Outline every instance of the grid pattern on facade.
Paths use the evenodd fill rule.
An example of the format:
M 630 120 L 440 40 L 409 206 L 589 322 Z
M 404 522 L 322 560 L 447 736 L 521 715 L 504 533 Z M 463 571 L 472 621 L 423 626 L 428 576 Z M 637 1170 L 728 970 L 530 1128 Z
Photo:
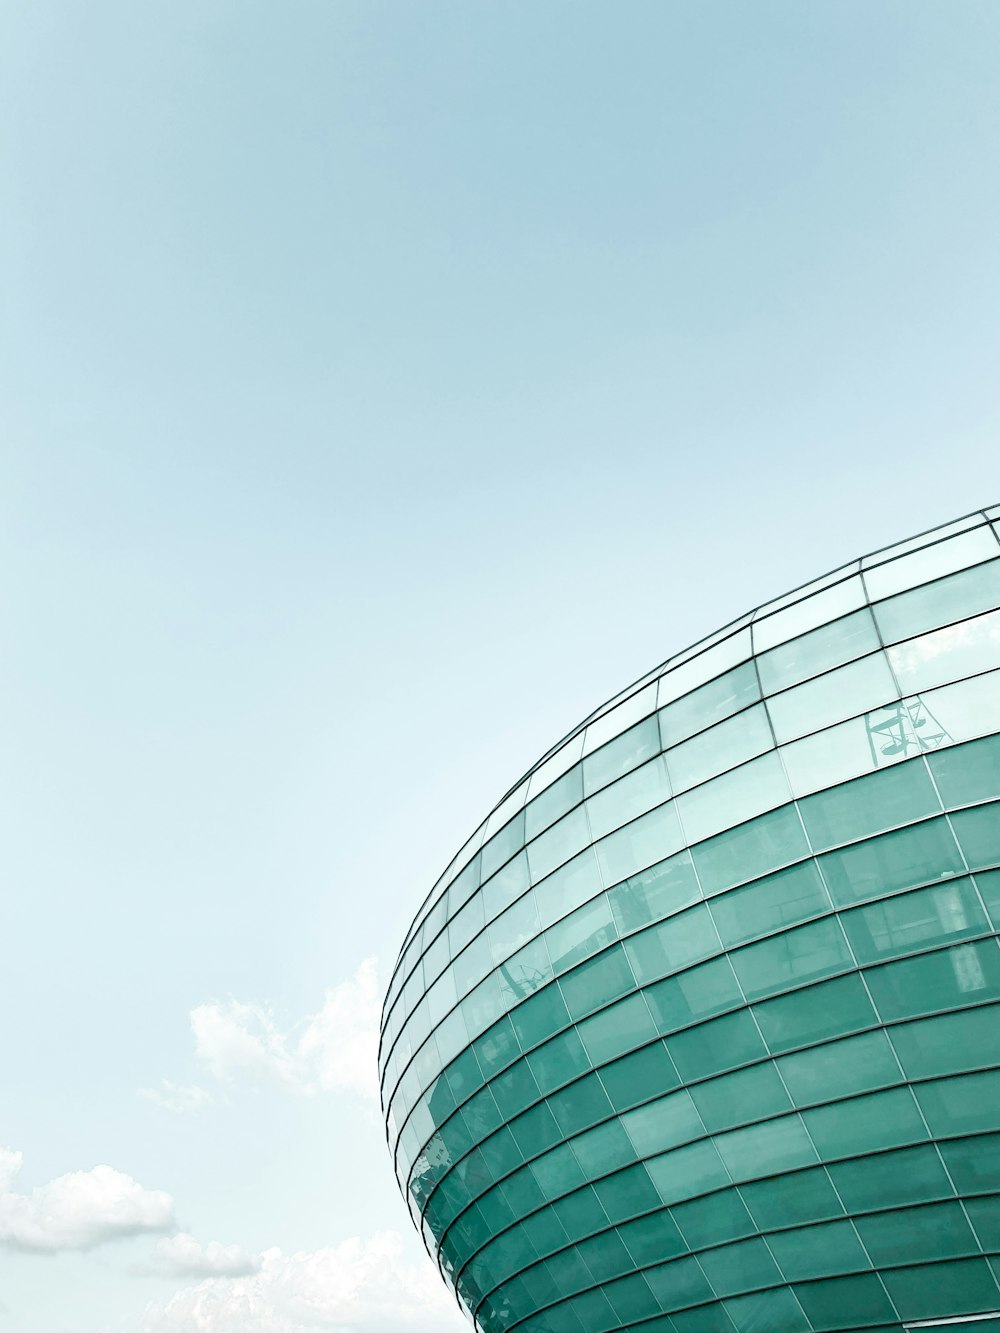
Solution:
M 390 1150 L 412 1214 L 446 1279 L 480 1329 L 548 1333 L 892 1329 L 923 1319 L 1000 1310 L 1000 547 L 997 511 L 986 511 L 856 563 L 760 610 L 631 687 L 543 759 L 494 811 L 425 904 L 408 936 L 387 995 L 379 1060 Z

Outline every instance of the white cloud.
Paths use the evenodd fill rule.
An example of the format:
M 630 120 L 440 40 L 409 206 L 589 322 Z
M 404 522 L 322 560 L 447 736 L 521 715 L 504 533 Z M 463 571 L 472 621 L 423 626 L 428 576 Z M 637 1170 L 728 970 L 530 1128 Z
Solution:
M 0 1157 L 0 1178 L 6 1186 L 0 1196 L 0 1244 L 15 1248 L 48 1252 L 71 1249 L 86 1250 L 105 1242 L 144 1233 L 172 1230 L 175 1226 L 173 1200 L 166 1192 L 146 1190 L 129 1176 L 103 1164 L 90 1171 L 65 1174 L 23 1196 L 11 1190 L 20 1162 L 20 1155 L 5 1149 Z
M 0 1197 L 11 1191 L 22 1166 L 23 1156 L 21 1152 L 6 1148 L 0 1148 Z
M 158 1088 L 138 1088 L 137 1092 L 139 1096 L 167 1110 L 180 1114 L 191 1113 L 199 1110 L 211 1101 L 211 1095 L 204 1089 L 195 1085 L 180 1085 L 163 1078 Z
M 377 1098 L 376 1057 L 378 1036 L 379 1000 L 376 961 L 370 958 L 362 963 L 353 978 L 327 990 L 322 1008 L 283 1032 L 268 1007 L 234 1000 L 202 1004 L 191 1011 L 190 1018 L 197 1054 L 212 1075 L 224 1081 L 244 1077 L 259 1083 L 271 1083 L 305 1096 L 321 1090 L 347 1089 L 369 1098 Z
M 251 1275 L 259 1271 L 261 1262 L 237 1245 L 224 1245 L 216 1241 L 203 1245 L 188 1233 L 179 1233 L 159 1241 L 154 1251 L 152 1271 L 166 1276 L 179 1277 L 235 1277 Z
M 168 1303 L 149 1306 L 141 1325 L 141 1333 L 312 1333 L 319 1328 L 340 1333 L 385 1333 L 396 1329 L 412 1333 L 459 1333 L 468 1327 L 431 1264 L 404 1260 L 401 1236 L 390 1231 L 365 1240 L 355 1238 L 316 1252 L 287 1255 L 276 1249 L 264 1253 L 258 1274 L 248 1277 L 206 1281 L 177 1293 Z

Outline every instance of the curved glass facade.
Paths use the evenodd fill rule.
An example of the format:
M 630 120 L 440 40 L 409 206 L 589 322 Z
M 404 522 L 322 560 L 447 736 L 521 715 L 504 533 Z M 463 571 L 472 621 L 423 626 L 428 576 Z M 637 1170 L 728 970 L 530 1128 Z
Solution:
M 389 1145 L 400 1186 L 430 1253 L 481 1333 L 802 1333 L 851 1329 L 894 1330 L 974 1314 L 977 1333 L 1000 1331 L 1000 508 L 983 512 L 860 560 L 759 609 L 649 674 L 596 713 L 533 767 L 477 830 L 424 903 L 406 939 L 385 1000 L 379 1062 Z

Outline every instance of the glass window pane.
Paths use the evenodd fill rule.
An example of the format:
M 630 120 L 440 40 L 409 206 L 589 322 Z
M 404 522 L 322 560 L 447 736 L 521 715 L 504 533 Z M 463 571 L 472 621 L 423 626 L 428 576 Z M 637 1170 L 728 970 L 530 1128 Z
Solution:
M 1000 1069 L 985 1072 L 941 1079 L 916 1086 L 914 1092 L 932 1134 L 938 1137 L 947 1137 L 969 1133 L 1000 1131 Z
M 791 1115 L 717 1135 L 715 1143 L 721 1157 L 735 1182 L 787 1172 L 813 1164 L 818 1158 L 798 1115 Z
M 737 1333 L 766 1333 L 779 1329 L 784 1333 L 808 1333 L 810 1326 L 803 1311 L 790 1290 L 780 1288 L 746 1295 L 724 1301 L 724 1307 L 733 1323 Z
M 864 963 L 916 950 L 923 944 L 952 941 L 989 930 L 988 924 L 971 880 L 967 878 L 900 895 L 844 914 L 841 919 L 856 956 Z
M 596 1074 L 591 1074 L 548 1097 L 548 1106 L 566 1138 L 573 1135 L 611 1114 L 613 1109 Z
M 827 1106 L 805 1111 L 802 1118 L 821 1156 L 826 1160 L 871 1152 L 924 1140 L 929 1136 L 909 1088 L 902 1087 L 840 1102 Z
M 707 906 L 702 904 L 628 938 L 623 945 L 637 980 L 641 985 L 721 951 L 721 946 Z
M 666 760 L 674 790 L 679 791 L 690 788 L 773 748 L 774 743 L 764 704 L 759 704 L 669 750 Z
M 643 992 L 660 1034 L 664 1035 L 718 1012 L 740 1005 L 744 1000 L 728 957 L 721 957 L 650 986 Z
M 586 1020 L 579 1025 L 578 1032 L 592 1063 L 597 1066 L 615 1058 L 651 1040 L 658 1034 L 642 994 L 633 995 Z
M 798 803 L 807 832 L 815 849 L 820 850 L 863 838 L 895 826 L 911 823 L 941 809 L 926 768 L 921 760 L 910 760 L 896 766 L 805 798 Z
M 776 1233 L 767 1238 L 771 1250 L 786 1280 L 791 1281 L 848 1273 L 870 1268 L 871 1264 L 851 1222 L 844 1220 Z
M 967 944 L 871 969 L 865 975 L 874 1002 L 883 1020 L 888 1022 L 996 998 L 1000 998 L 1000 960 L 995 939 L 976 944 Z
M 994 929 L 1000 929 L 1000 870 L 990 872 L 981 872 L 975 876 L 975 880 L 992 922 Z
M 753 879 L 807 856 L 809 851 L 802 825 L 795 806 L 789 805 L 717 836 L 692 849 L 695 866 L 705 894 L 710 895 Z
M 556 975 L 563 973 L 615 940 L 617 935 L 607 895 L 602 893 L 548 929 L 545 934 L 546 945 Z
M 885 1033 L 881 1031 L 874 1031 L 780 1058 L 776 1062 L 794 1103 L 800 1105 L 846 1097 L 854 1093 L 902 1082 L 902 1075 Z
M 1000 611 L 995 611 L 915 638 L 887 649 L 888 657 L 904 694 L 915 693 L 1000 666 Z
M 637 1219 L 619 1227 L 619 1233 L 636 1263 L 640 1265 L 645 1265 L 673 1257 L 686 1248 L 668 1213 L 662 1209 L 654 1215 Z M 644 1167 L 639 1167 L 645 1177 L 640 1196 L 645 1207 L 648 1200 L 648 1189 L 652 1190 L 655 1206 L 660 1207 L 659 1195 L 653 1186 Z
M 593 898 L 603 887 L 595 854 L 592 848 L 588 848 L 534 888 L 534 896 L 538 907 L 540 923 L 543 928 L 553 923 L 581 904 Z
M 659 807 L 605 838 L 595 846 L 604 882 L 609 887 L 680 850 L 685 845 L 674 803 Z
M 699 842 L 726 828 L 743 822 L 790 800 L 790 791 L 778 753 L 769 753 L 678 797 L 676 803 L 688 843 Z
M 767 706 L 778 742 L 783 743 L 882 705 L 898 696 L 897 688 L 883 653 L 879 652 L 844 666 L 768 699 Z
M 941 1144 L 940 1153 L 960 1195 L 1000 1190 L 1000 1135 L 974 1136 Z
M 579 807 L 555 824 L 528 846 L 528 859 L 532 882 L 537 884 L 560 865 L 567 861 L 590 842 L 589 828 L 584 807 Z
M 482 879 L 486 880 L 517 851 L 524 845 L 524 811 L 522 810 L 484 845 L 481 855 L 482 871 Z
M 578 763 L 554 783 L 528 803 L 525 812 L 525 839 L 531 840 L 568 812 L 583 799 L 583 787 L 582 764 Z
M 681 910 L 697 901 L 701 895 L 690 852 L 686 850 L 615 886 L 608 892 L 619 933 L 624 935 Z
M 631 1111 L 621 1117 L 621 1122 L 638 1156 L 643 1159 L 704 1136 L 704 1127 L 688 1091 L 682 1089 Z
M 866 598 L 860 577 L 840 578 L 834 586 L 795 602 L 783 611 L 754 620 L 753 635 L 755 650 L 762 654 L 773 646 L 802 635 L 816 627 L 832 622 L 865 605 Z
M 1000 1064 L 1000 1009 L 992 1005 L 895 1027 L 892 1033 L 892 1040 L 901 1064 L 908 1077 L 919 1078 Z
M 1000 861 L 1000 803 L 994 803 L 956 812 L 950 817 L 952 826 L 970 868 L 974 869 L 995 867 Z
M 544 1095 L 586 1071 L 591 1067 L 583 1045 L 575 1029 L 570 1029 L 529 1054 L 526 1059 L 540 1091 Z
M 526 852 L 522 851 L 510 861 L 489 880 L 483 885 L 482 896 L 486 919 L 491 920 L 498 915 L 511 903 L 522 896 L 527 890 L 530 882 Z
M 901 1317 L 911 1319 L 939 1316 L 950 1317 L 996 1309 L 998 1302 L 997 1286 L 989 1266 L 983 1257 L 936 1264 L 932 1267 L 907 1269 L 903 1272 L 888 1272 L 884 1274 L 885 1285 Z
M 666 801 L 671 793 L 663 756 L 658 756 L 594 795 L 586 802 L 592 838 L 597 839 Z
M 812 1326 L 826 1330 L 854 1330 L 882 1321 L 895 1325 L 895 1312 L 885 1293 L 877 1276 L 870 1274 L 822 1280 L 817 1282 L 796 1285 L 793 1290 Z
M 991 736 L 938 752 L 928 756 L 928 763 L 946 808 L 950 808 L 1000 797 L 1000 736 Z
M 659 1197 L 643 1164 L 637 1163 L 595 1182 L 594 1189 L 611 1222 L 627 1221 L 638 1214 L 649 1212 L 660 1207 Z M 659 1213 L 663 1236 L 674 1236 L 674 1249 L 662 1252 L 659 1257 L 664 1258 L 683 1250 L 684 1246 L 674 1226 L 667 1215 Z M 628 1246 L 626 1227 L 619 1232 Z M 634 1258 L 639 1262 L 643 1262 L 629 1246 Z
M 765 1040 L 773 1053 L 780 1053 L 801 1046 L 857 1031 L 877 1024 L 878 1018 L 859 975 L 850 974 L 754 1006 L 753 1011 Z
M 885 643 L 892 643 L 991 610 L 1000 603 L 1000 560 L 995 559 L 958 573 L 947 576 L 927 585 L 904 592 L 876 606 L 873 611 Z
M 587 797 L 658 754 L 661 748 L 656 715 L 646 719 L 586 757 L 583 764 L 583 776 L 584 792 Z
M 681 1077 L 687 1082 L 697 1078 L 709 1076 L 765 1056 L 767 1052 L 750 1012 L 744 1011 L 718 1018 L 667 1038 L 667 1048 Z
M 764 1241 L 759 1238 L 753 1238 L 710 1250 L 700 1256 L 701 1265 L 716 1294 L 720 1296 L 736 1295 L 750 1288 L 781 1283 L 781 1276 Z
M 571 1016 L 575 1020 L 587 1015 L 636 987 L 635 979 L 621 945 L 617 944 L 602 954 L 563 976 L 559 984 Z
M 877 650 L 880 644 L 871 611 L 866 607 L 762 654 L 758 658 L 758 669 L 765 694 L 771 694 Z
M 771 938 L 738 950 L 731 955 L 733 967 L 748 999 L 755 999 L 789 987 L 797 982 L 818 978 L 850 966 L 853 960 L 838 921 L 834 918 L 827 918 L 809 925 L 798 927 Z
M 879 836 L 825 855 L 819 861 L 835 904 L 847 905 L 961 873 L 965 866 L 947 820 L 938 818 Z
M 775 1179 L 749 1183 L 740 1187 L 740 1192 L 758 1227 L 763 1230 L 816 1221 L 821 1221 L 841 1216 L 844 1210 L 823 1167 L 804 1170 Z
M 677 1206 L 670 1211 L 689 1247 L 693 1249 L 753 1234 L 757 1228 L 736 1189 L 727 1189 Z
M 730 716 L 760 699 L 760 691 L 753 662 L 747 662 L 660 709 L 659 719 L 664 748 L 678 744 L 692 735 Z
M 994 558 L 997 553 L 996 543 L 986 526 L 982 526 L 943 541 L 937 541 L 913 552 L 866 570 L 865 580 L 870 600 L 875 601 L 979 563 Z
M 670 1205 L 727 1186 L 732 1183 L 712 1141 L 703 1141 L 676 1149 L 646 1163 L 647 1170 L 665 1205 Z
M 759 935 L 765 935 L 786 926 L 830 910 L 831 904 L 815 863 L 808 861 L 712 899 L 711 911 L 723 943 L 728 947 L 741 944 Z
M 488 931 L 491 952 L 492 964 L 497 966 L 539 933 L 537 907 L 533 896 L 528 894 L 516 902 L 489 926 Z
M 541 1042 L 567 1025 L 570 1019 L 558 987 L 549 985 L 532 995 L 511 1011 L 511 1021 L 522 1049 L 527 1050 Z
M 620 1111 L 645 1101 L 677 1086 L 680 1081 L 670 1058 L 661 1042 L 657 1042 L 602 1068 L 599 1075 L 616 1110 Z
M 772 1062 L 765 1062 L 694 1086 L 691 1090 L 691 1095 L 708 1130 L 713 1133 L 791 1109 L 791 1102 Z
M 867 1211 L 952 1196 L 953 1190 L 934 1146 L 919 1146 L 833 1164 L 827 1169 L 848 1211 Z
M 793 796 L 797 798 L 806 796 L 906 757 L 905 748 L 893 749 L 894 758 L 880 759 L 876 765 L 873 744 L 883 744 L 882 754 L 889 755 L 888 745 L 896 746 L 895 737 L 902 704 L 894 705 L 844 722 L 783 746 L 781 752 Z M 888 728 L 893 738 L 884 743 L 881 732 Z
M 858 1231 L 874 1263 L 883 1266 L 931 1261 L 951 1255 L 975 1253 L 977 1248 L 972 1232 L 957 1201 L 920 1206 L 858 1218 L 856 1223 Z

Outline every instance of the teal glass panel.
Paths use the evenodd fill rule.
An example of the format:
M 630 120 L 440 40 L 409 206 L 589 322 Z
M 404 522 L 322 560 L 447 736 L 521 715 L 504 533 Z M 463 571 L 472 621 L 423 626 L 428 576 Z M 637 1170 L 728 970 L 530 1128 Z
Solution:
M 663 1035 L 724 1010 L 743 1003 L 743 996 L 728 958 L 721 957 L 649 986 L 643 993 L 658 1030 Z
M 579 806 L 529 844 L 527 850 L 530 874 L 533 883 L 537 883 L 584 848 L 590 840 L 589 827 L 585 809 Z
M 548 928 L 545 934 L 546 944 L 555 974 L 560 975 L 599 951 L 616 939 L 617 935 L 609 903 L 605 894 L 601 894 Z
M 951 816 L 951 823 L 970 869 L 996 868 L 1000 862 L 1000 802 L 959 811 Z
M 919 1146 L 829 1165 L 829 1173 L 846 1208 L 852 1212 L 880 1209 L 950 1197 L 953 1191 L 934 1146 Z
M 640 1159 L 651 1156 L 704 1135 L 705 1130 L 689 1092 L 684 1088 L 665 1097 L 631 1111 L 621 1117 L 621 1121 Z
M 713 724 L 731 716 L 759 699 L 760 693 L 756 670 L 752 662 L 748 662 L 704 685 L 660 710 L 659 718 L 664 747 L 673 746 Z
M 987 1261 L 983 1257 L 949 1262 L 885 1273 L 882 1279 L 902 1319 L 919 1319 L 937 1316 L 951 1316 L 996 1310 L 1000 1294 Z
M 622 1323 L 632 1319 L 642 1319 L 659 1313 L 660 1305 L 650 1290 L 643 1274 L 634 1274 L 610 1283 L 606 1289 L 606 1294 L 617 1319 Z
M 673 789 L 679 792 L 703 782 L 753 758 L 775 746 L 764 704 L 755 706 L 669 750 L 666 761 Z
M 977 1243 L 959 1202 L 945 1202 L 880 1213 L 856 1219 L 857 1229 L 873 1262 L 880 1267 L 901 1264 L 914 1264 L 946 1257 L 977 1253 Z
M 904 1071 L 911 1078 L 919 1078 L 1000 1064 L 1000 1010 L 994 1005 L 897 1026 L 892 1032 L 892 1041 Z M 1000 972 L 1000 955 L 996 965 Z
M 501 964 L 496 973 L 501 1009 L 510 1010 L 545 986 L 554 976 L 543 935 L 521 949 L 514 957 Z
M 669 1259 L 683 1253 L 687 1248 L 670 1215 L 664 1209 L 618 1227 L 618 1233 L 627 1247 L 637 1266 L 642 1267 Z M 656 1193 L 656 1206 L 659 1207 L 659 1197 Z
M 478 1092 L 456 1115 L 464 1124 L 469 1144 L 480 1142 L 487 1137 L 507 1119 L 503 1106 L 496 1096 L 493 1085 Z M 533 1088 L 516 1108 L 519 1112 L 529 1101 L 534 1099 Z
M 790 1099 L 772 1062 L 764 1062 L 694 1086 L 691 1090 L 693 1100 L 707 1129 L 713 1133 L 791 1109 Z
M 570 1240 L 574 1241 L 598 1231 L 603 1231 L 608 1225 L 609 1221 L 592 1186 L 589 1185 L 553 1203 L 552 1211 L 561 1224 Z
M 829 1100 L 902 1082 L 902 1075 L 885 1032 L 873 1031 L 779 1058 L 776 1063 L 795 1104 L 800 1106 Z
M 703 903 L 629 938 L 623 944 L 637 981 L 642 985 L 721 951 L 721 945 L 707 906 Z
M 677 1205 L 671 1210 L 671 1214 L 687 1244 L 692 1250 L 754 1234 L 756 1227 L 737 1189 L 729 1188 Z
M 489 1029 L 471 1045 L 485 1079 L 490 1079 L 496 1071 L 505 1067 L 520 1055 L 520 1048 L 514 1031 L 509 1019 L 505 1017 Z
M 579 1243 L 577 1247 L 580 1254 L 598 1282 L 605 1282 L 633 1270 L 634 1263 L 628 1251 L 616 1232 L 612 1229 L 600 1235 Z
M 869 970 L 865 975 L 874 1002 L 884 1020 L 889 1021 L 1000 998 L 1000 961 L 995 940 L 990 939 L 934 952 Z
M 965 1203 L 965 1209 L 974 1230 L 983 1249 L 987 1251 L 1000 1252 L 1000 1196 L 967 1199 Z
M 649 812 L 597 843 L 596 848 L 600 869 L 605 884 L 611 886 L 664 859 L 681 850 L 684 840 L 674 803 L 668 803 Z
M 608 894 L 619 933 L 625 935 L 673 914 L 697 902 L 701 895 L 690 852 L 686 850 L 659 863 L 614 887 Z
M 868 963 L 919 949 L 923 945 L 956 940 L 982 933 L 990 928 L 971 879 L 965 878 L 900 895 L 844 914 L 840 920 L 859 962 Z
M 885 834 L 871 840 L 830 853 L 820 858 L 820 863 L 834 903 L 845 906 L 962 873 L 965 866 L 947 820 L 939 818 Z
M 499 1115 L 503 1122 L 509 1122 L 519 1113 L 538 1100 L 540 1092 L 527 1064 L 522 1060 L 508 1070 L 496 1077 L 491 1084 L 491 1089 Z M 466 1107 L 465 1116 L 468 1124 L 469 1117 Z
M 962 1134 L 1000 1131 L 1000 1070 L 995 1070 L 944 1079 L 915 1086 L 914 1093 L 932 1134 L 939 1138 Z
M 570 1029 L 532 1052 L 526 1057 L 526 1061 L 540 1091 L 544 1095 L 590 1069 L 590 1063 L 576 1029 Z
M 706 895 L 711 895 L 761 876 L 806 857 L 810 851 L 795 805 L 788 805 L 720 834 L 693 848 L 692 853 L 700 882 Z
M 586 757 L 583 762 L 583 782 L 585 795 L 589 796 L 657 755 L 660 750 L 659 732 L 655 715 L 637 724 Z
M 524 845 L 524 811 L 522 810 L 491 838 L 482 849 L 481 858 L 481 870 L 482 880 L 486 881 L 492 874 Z
M 883 1320 L 894 1321 L 895 1312 L 877 1276 L 873 1274 L 822 1280 L 817 1282 L 797 1284 L 793 1290 L 804 1312 L 816 1329 L 831 1330 L 859 1329 Z
M 928 1133 L 909 1087 L 901 1087 L 841 1102 L 804 1112 L 802 1118 L 817 1149 L 824 1161 L 862 1154 L 927 1140 Z
M 774 1233 L 768 1237 L 769 1246 L 786 1280 L 791 1281 L 848 1274 L 870 1269 L 871 1264 L 852 1223 L 846 1219 L 819 1225 L 798 1228 Z
M 941 1155 L 959 1193 L 964 1195 L 1000 1191 L 1000 1134 L 980 1135 L 940 1144 Z
M 851 974 L 796 991 L 791 994 L 756 1004 L 753 1010 L 762 1033 L 771 1051 L 776 1054 L 801 1046 L 857 1031 L 876 1024 L 878 1019 L 861 979 L 857 974 Z
M 1000 930 L 1000 871 L 980 872 L 975 877 L 975 882 L 991 919 L 994 930 Z
M 510 861 L 483 886 L 482 897 L 486 919 L 491 920 L 499 915 L 503 910 L 526 892 L 530 883 L 527 854 L 522 851 Z
M 1000 561 L 994 560 L 945 577 L 924 586 L 908 590 L 878 604 L 873 610 L 884 641 L 892 643 L 986 611 L 1000 603 Z
M 722 1297 L 734 1295 L 759 1287 L 771 1286 L 781 1283 L 781 1276 L 763 1240 L 752 1238 L 707 1251 L 700 1256 L 700 1264 L 716 1294 Z
M 651 1289 L 665 1310 L 678 1310 L 688 1305 L 709 1301 L 713 1298 L 713 1292 L 697 1260 L 692 1257 L 685 1257 L 646 1271 L 646 1277 Z
M 636 1160 L 636 1155 L 628 1135 L 620 1121 L 611 1119 L 578 1136 L 572 1142 L 573 1151 L 589 1179 L 593 1180 L 620 1169 Z
M 541 924 L 546 926 L 558 920 L 597 895 L 603 886 L 594 848 L 587 848 L 535 887 L 534 896 L 537 905 Z
M 688 842 L 699 842 L 716 834 L 728 824 L 738 824 L 789 801 L 791 794 L 779 755 L 772 751 L 677 797 L 676 803 Z
M 768 939 L 742 948 L 731 955 L 731 962 L 748 1000 L 753 1000 L 805 981 L 814 980 L 851 966 L 853 961 L 838 920 L 834 918 L 827 918 L 808 925 L 800 926 Z
M 566 1137 L 577 1133 L 612 1113 L 613 1108 L 596 1074 L 591 1074 L 548 1097 L 549 1108 Z
M 995 611 L 965 622 L 959 629 L 942 629 L 888 649 L 887 654 L 904 694 L 916 694 L 956 680 L 995 668 L 1000 660 L 1000 615 Z
M 577 1161 L 568 1144 L 562 1144 L 530 1164 L 530 1169 L 539 1187 L 546 1199 L 552 1201 L 581 1187 L 587 1183 Z
M 681 1077 L 685 1082 L 712 1075 L 765 1056 L 767 1052 L 750 1012 L 742 1011 L 715 1019 L 670 1037 L 666 1041 L 667 1048 Z
M 563 1247 L 568 1241 L 567 1233 L 550 1206 L 526 1218 L 521 1226 L 526 1238 L 534 1247 L 537 1254 L 549 1254 Z
M 659 755 L 591 797 L 587 803 L 587 813 L 592 837 L 596 840 L 668 800 L 671 794 L 671 787 L 663 757 Z
M 624 999 L 579 1024 L 577 1030 L 590 1059 L 595 1067 L 648 1042 L 658 1034 L 642 994 L 635 994 Z
M 911 823 L 941 809 L 923 760 L 916 759 L 902 762 L 892 767 L 799 800 L 798 806 L 814 849 L 822 850 L 864 838 L 896 826 Z
M 809 1333 L 810 1324 L 792 1292 L 786 1289 L 780 1288 L 726 1300 L 724 1307 L 737 1333 L 774 1333 L 778 1329 L 783 1333 Z
M 660 1041 L 602 1068 L 599 1075 L 616 1110 L 620 1111 L 659 1095 L 677 1086 L 680 1081 L 672 1061 Z
M 871 611 L 866 608 L 834 621 L 759 655 L 757 663 L 764 692 L 769 695 L 877 650 L 880 643 Z
M 936 752 L 928 756 L 928 763 L 946 808 L 951 808 L 1000 797 L 1000 736 L 995 735 Z
M 595 1182 L 594 1189 L 611 1222 L 618 1223 L 660 1208 L 659 1196 L 643 1164 L 637 1163 Z M 664 1232 L 677 1230 L 667 1215 L 660 1213 Z M 675 1253 L 684 1247 L 679 1241 Z
M 807 861 L 796 866 L 712 899 L 711 910 L 722 941 L 727 948 L 742 944 L 758 936 L 766 935 L 830 910 L 831 904 L 815 863 Z
M 768 709 L 778 742 L 783 743 L 882 705 L 898 696 L 897 687 L 884 654 L 880 651 L 836 669 L 768 699 Z
M 635 979 L 621 944 L 616 945 L 562 977 L 559 984 L 572 1019 L 579 1019 L 635 988 Z
M 497 1187 L 501 1192 L 513 1215 L 519 1218 L 527 1215 L 546 1202 L 529 1170 L 526 1166 L 516 1172 Z
M 799 1224 L 829 1220 L 843 1215 L 844 1210 L 824 1168 L 818 1167 L 785 1176 L 776 1180 L 765 1180 L 740 1186 L 740 1192 L 747 1207 L 759 1228 L 763 1231 Z
M 678 1148 L 646 1163 L 647 1170 L 665 1206 L 728 1186 L 732 1183 L 713 1142 L 703 1141 Z
M 529 1050 L 566 1026 L 570 1019 L 561 992 L 557 986 L 550 985 L 530 996 L 510 1013 L 511 1022 L 522 1049 Z
M 791 1115 L 717 1135 L 715 1139 L 716 1147 L 734 1182 L 790 1171 L 813 1164 L 818 1158 L 798 1115 Z
M 531 840 L 567 813 L 583 799 L 582 764 L 577 764 L 528 803 L 525 812 L 525 835 L 527 840 Z

